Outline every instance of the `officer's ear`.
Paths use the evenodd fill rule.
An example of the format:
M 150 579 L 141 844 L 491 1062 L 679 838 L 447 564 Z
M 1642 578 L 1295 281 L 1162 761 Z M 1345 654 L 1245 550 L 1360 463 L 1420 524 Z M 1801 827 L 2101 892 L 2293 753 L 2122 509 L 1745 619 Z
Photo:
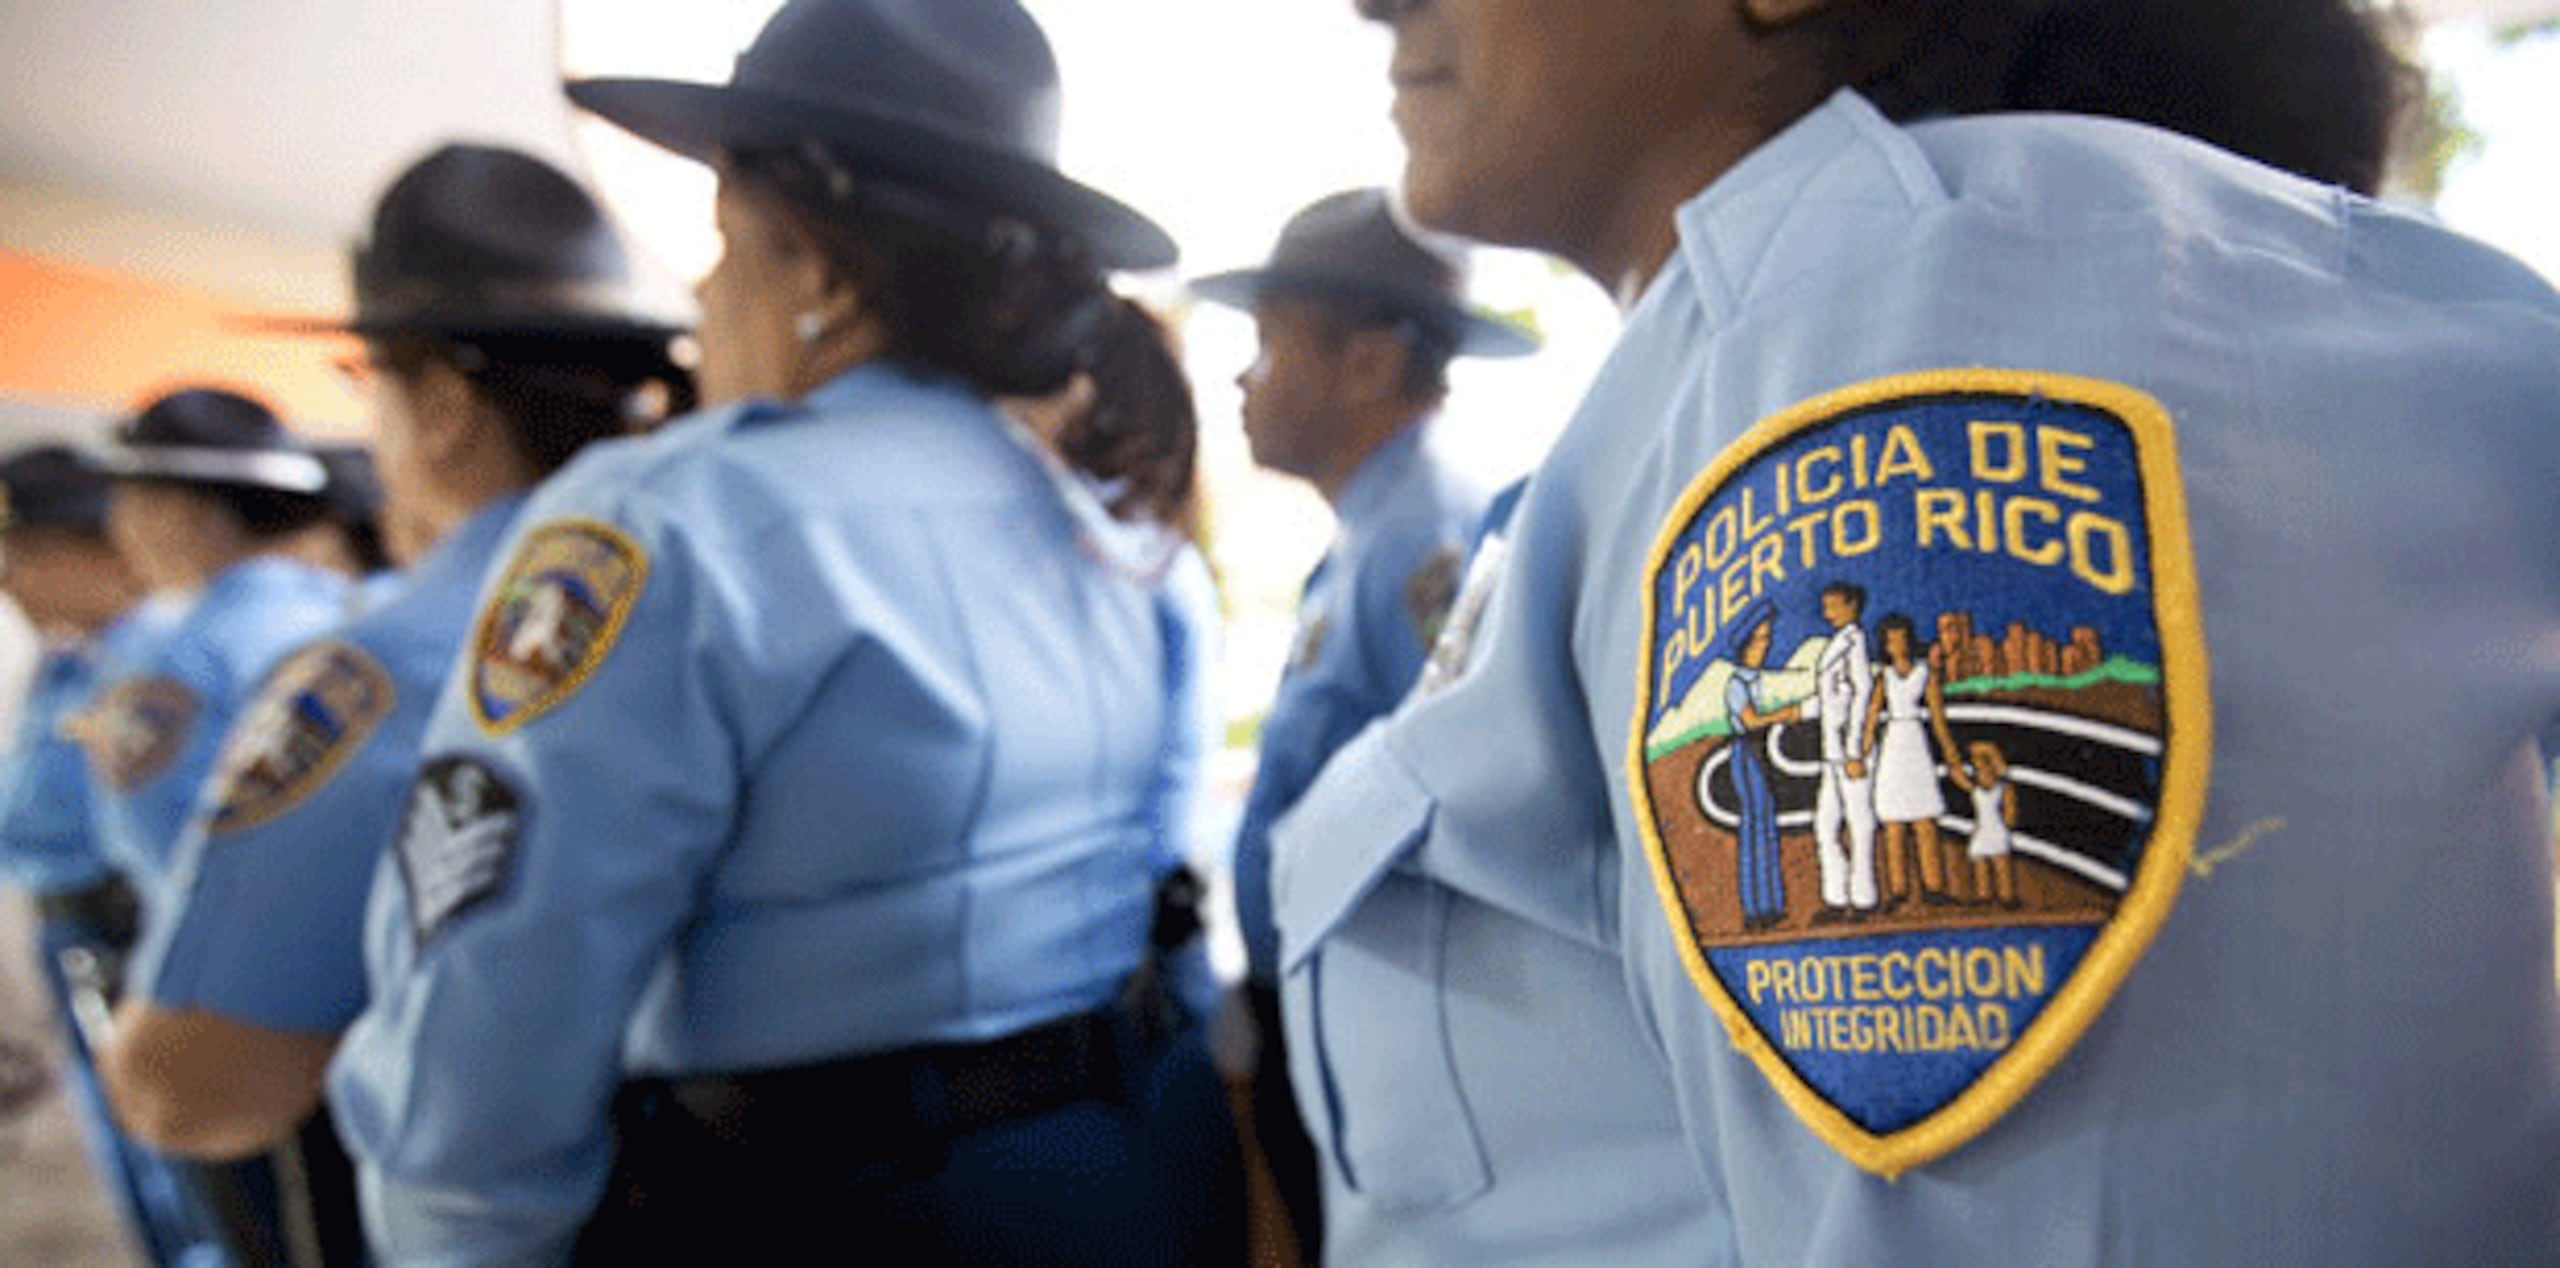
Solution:
M 1835 0 L 1741 0 L 1746 17 L 1756 26 L 1765 29 L 1773 29 L 1786 26 L 1832 7 Z
M 484 414 L 490 410 L 465 372 L 441 356 L 425 357 L 413 374 L 391 376 L 391 382 L 405 399 L 405 414 L 412 445 L 427 465 L 446 470 L 474 444 Z M 505 434 L 504 420 L 497 420 L 498 433 Z
M 1397 402 L 1402 398 L 1406 359 L 1411 353 L 1406 341 L 1393 328 L 1375 327 L 1352 331 L 1344 336 L 1336 368 L 1336 380 L 1345 399 L 1364 404 Z

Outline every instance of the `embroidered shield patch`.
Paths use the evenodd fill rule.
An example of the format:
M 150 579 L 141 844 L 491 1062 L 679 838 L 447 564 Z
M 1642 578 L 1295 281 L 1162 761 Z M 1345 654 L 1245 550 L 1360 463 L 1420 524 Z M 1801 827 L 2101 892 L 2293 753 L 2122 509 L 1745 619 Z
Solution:
M 1296 672 L 1311 670 L 1321 657 L 1329 635 L 1331 622 L 1328 614 L 1320 611 L 1302 619 L 1293 637 L 1293 642 L 1287 661 L 1287 669 Z
M 1437 550 L 1407 578 L 1402 590 L 1404 604 L 1421 646 L 1427 649 L 1437 641 L 1457 596 L 1464 569 L 1464 560 L 1456 548 L 1444 546 Z
M 647 576 L 647 560 L 639 546 L 615 527 L 592 520 L 547 522 L 525 537 L 478 620 L 473 638 L 470 700 L 477 720 L 487 731 L 503 734 L 569 699 L 613 647 Z
M 332 640 L 315 644 L 291 655 L 269 678 L 257 700 L 226 739 L 211 781 L 215 810 L 208 828 L 215 834 L 240 830 L 272 820 L 327 783 L 353 754 L 361 749 L 397 701 L 391 678 L 373 658 L 352 645 Z
M 93 773 L 109 788 L 120 793 L 137 790 L 165 772 L 184 749 L 201 706 L 194 691 L 174 678 L 156 675 L 124 679 L 107 687 L 95 704 L 71 725 L 72 737 L 84 747 Z
M 2205 660 L 2171 421 L 2150 397 L 2116 384 L 2034 373 L 1960 369 L 1863 383 L 1764 419 L 1690 484 L 1659 531 L 1647 577 L 1645 650 L 1629 752 L 1630 789 L 1661 897 L 1694 982 L 1795 1112 L 1823 1139 L 1868 1170 L 1893 1175 L 1952 1151 L 1999 1120 L 2071 1046 L 2132 968 L 2174 902 L 2201 811 L 2211 748 Z
M 442 757 L 425 762 L 413 786 L 394 849 L 408 897 L 414 934 L 421 945 L 451 921 L 502 892 L 513 872 L 524 807 L 514 788 L 490 766 L 472 757 Z

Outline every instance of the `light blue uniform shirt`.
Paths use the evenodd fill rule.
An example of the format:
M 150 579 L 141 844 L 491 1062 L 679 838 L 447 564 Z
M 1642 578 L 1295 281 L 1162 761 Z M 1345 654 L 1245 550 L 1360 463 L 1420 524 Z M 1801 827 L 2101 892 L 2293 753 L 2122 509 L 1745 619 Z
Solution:
M 98 846 L 89 777 L 74 721 L 93 700 L 100 682 L 139 660 L 175 626 L 182 609 L 161 601 L 144 599 L 108 625 L 95 638 L 46 648 L 21 709 L 17 734 L 0 773 L 0 877 L 31 894 L 65 893 L 97 885 L 112 872 L 112 864 Z
M 850 372 L 792 407 L 752 402 L 588 451 L 531 500 L 484 607 L 555 614 L 568 590 L 613 603 L 629 587 L 604 544 L 620 538 L 647 569 L 618 636 L 598 657 L 529 617 L 476 644 L 439 702 L 423 748 L 430 774 L 377 884 L 365 938 L 373 999 L 332 1066 L 331 1105 L 361 1168 L 367 1224 L 379 1252 L 393 1261 L 521 1263 L 562 1256 L 601 1189 L 611 1149 L 607 1103 L 625 1077 L 775 1068 L 928 1043 L 984 1041 L 1106 1005 L 1145 955 L 1168 747 L 1166 612 L 1156 577 L 1112 565 L 1111 527 L 1087 488 L 1061 480 L 1020 432 L 973 394 L 875 365 Z M 515 712 L 493 733 L 473 660 L 535 665 L 544 648 L 569 647 L 585 678 L 546 712 Z M 562 542 L 591 552 L 528 587 L 506 580 Z
M 0 770 L 0 875 L 16 888 L 38 895 L 72 892 L 92 887 L 109 876 L 109 867 L 95 848 L 83 755 L 75 740 L 61 733 L 61 723 L 86 704 L 97 682 L 97 650 L 85 642 L 46 647 L 21 708 L 16 736 Z
M 2546 1260 L 2560 1241 L 2560 1009 L 2555 1009 L 2550 819 L 2541 736 L 2559 712 L 2560 558 L 2560 302 L 2524 268 L 2410 215 L 2296 181 L 2155 131 L 2082 119 L 1997 117 L 1897 128 L 1844 94 L 1756 152 L 1679 212 L 1679 243 L 1520 509 L 1509 559 L 1470 672 L 1347 751 L 1279 835 L 1281 910 L 1297 995 L 1322 1021 L 1296 1062 L 1302 1097 L 1332 1108 L 1337 1259 L 1493 1262 L 2508 1263 Z M 1964 1145 L 1889 1182 L 1850 1163 L 1792 1111 L 1693 982 L 1641 836 L 1626 776 L 1656 538 L 1683 490 L 1762 417 L 1876 376 L 1976 365 L 2078 374 L 2147 392 L 2173 420 L 2211 679 L 2211 780 L 2184 889 L 2097 1018 L 2033 1089 Z M 1400 1205 L 1367 1189 L 1386 1161 L 1455 1159 L 1469 1173 Z M 1641 1257 L 1615 1253 L 1667 1217 L 1647 1204 L 1679 1171 L 1681 1240 Z M 1507 986 L 1559 961 L 1589 966 L 1583 992 Z M 1640 1049 L 1601 1077 L 1555 1078 L 1595 1044 Z M 1555 1160 L 1576 1160 L 1608 1185 L 1579 1185 Z
M 278 556 L 252 556 L 214 577 L 163 639 L 127 673 L 104 682 L 91 719 L 122 754 L 102 766 L 98 744 L 91 745 L 91 770 L 102 845 L 112 862 L 134 880 L 150 910 L 164 898 L 170 855 L 212 767 L 221 739 L 271 667 L 284 653 L 340 620 L 348 584 L 339 574 Z
M 1463 561 L 1488 502 L 1488 493 L 1432 450 L 1434 420 L 1426 417 L 1409 424 L 1361 462 L 1334 499 L 1340 531 L 1304 586 L 1293 650 L 1261 729 L 1257 772 L 1237 833 L 1234 855 L 1236 903 L 1253 979 L 1275 982 L 1279 938 L 1270 913 L 1271 826 L 1297 802 L 1333 753 L 1372 720 L 1386 713 L 1412 686 L 1461 577 Z
M 336 1033 L 362 1011 L 366 990 L 361 932 L 368 891 L 404 807 L 431 708 L 464 642 L 478 589 L 523 500 L 511 495 L 479 510 L 455 527 L 394 588 L 369 580 L 365 608 L 327 638 L 292 655 L 288 666 L 316 656 L 348 657 L 331 665 L 369 666 L 380 678 L 348 682 L 361 669 L 337 669 L 323 692 L 297 675 L 279 672 L 233 729 L 211 790 L 186 829 L 173 860 L 171 901 L 146 930 L 131 981 L 159 1006 L 200 1008 L 268 1028 Z M 247 791 L 268 772 L 228 773 L 264 749 L 304 745 L 308 755 L 284 753 L 265 759 L 291 772 L 283 787 Z M 345 708 L 333 696 L 377 681 L 385 689 Z

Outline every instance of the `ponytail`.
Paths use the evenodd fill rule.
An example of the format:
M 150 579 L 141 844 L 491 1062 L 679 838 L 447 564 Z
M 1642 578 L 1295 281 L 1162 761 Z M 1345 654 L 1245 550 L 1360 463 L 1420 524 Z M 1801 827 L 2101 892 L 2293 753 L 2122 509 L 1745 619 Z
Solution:
M 1195 466 L 1198 421 L 1189 385 L 1165 327 L 1134 301 L 1116 297 L 1090 348 L 1087 373 L 1093 384 L 1092 405 L 1065 426 L 1053 442 L 1067 462 L 1115 489 L 1112 511 L 1124 519 L 1149 519 L 1195 537 L 1198 529 Z
M 695 393 L 691 375 L 673 362 L 666 337 L 610 333 L 578 334 L 525 333 L 488 335 L 390 334 L 372 340 L 374 357 L 389 373 L 414 380 L 430 361 L 441 362 L 463 375 L 505 424 L 507 439 L 531 478 L 538 481 L 555 472 L 588 443 L 626 434 L 692 408 Z

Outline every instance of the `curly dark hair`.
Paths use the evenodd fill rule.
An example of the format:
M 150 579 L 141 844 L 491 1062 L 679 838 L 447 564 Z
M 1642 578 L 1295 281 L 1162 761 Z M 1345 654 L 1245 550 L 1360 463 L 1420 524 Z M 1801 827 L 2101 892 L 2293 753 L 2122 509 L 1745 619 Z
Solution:
M 2111 117 L 2162 127 L 2316 180 L 2371 193 L 2382 183 L 2394 144 L 2423 95 L 2423 77 L 2386 38 L 2384 12 L 2358 0 L 1845 0 L 1820 19 L 1832 28 L 1816 35 L 1834 53 L 1828 71 L 1835 84 L 1855 87 L 1895 120 L 1995 112 L 2065 112 Z
M 966 204 L 943 194 L 861 171 L 820 146 L 730 152 L 726 174 L 776 198 L 882 319 L 890 340 L 884 359 L 918 373 L 959 381 L 990 397 L 1041 397 L 1060 391 L 1081 373 L 1094 383 L 1094 406 L 1056 442 L 1069 464 L 1120 490 L 1114 512 L 1179 526 L 1194 494 L 1197 417 L 1188 382 L 1160 324 L 1140 306 L 1116 294 L 1075 242 L 1045 228 Z

